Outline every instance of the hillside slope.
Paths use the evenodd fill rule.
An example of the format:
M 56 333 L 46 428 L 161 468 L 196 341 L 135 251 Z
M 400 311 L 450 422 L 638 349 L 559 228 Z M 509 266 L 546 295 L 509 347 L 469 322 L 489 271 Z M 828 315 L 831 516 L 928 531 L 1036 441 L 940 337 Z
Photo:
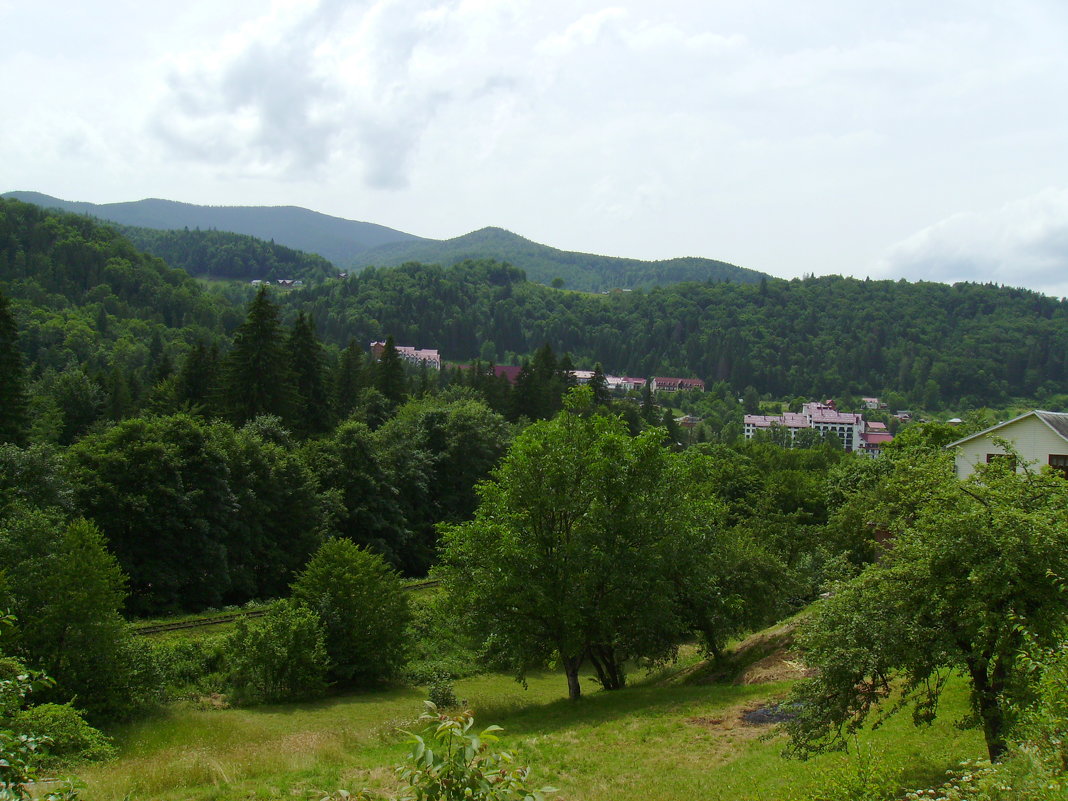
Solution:
M 358 266 L 396 266 L 409 262 L 434 263 L 449 266 L 467 260 L 492 259 L 506 262 L 525 271 L 530 281 L 549 285 L 556 278 L 562 279 L 564 288 L 586 291 L 601 291 L 616 288 L 630 289 L 692 281 L 731 281 L 741 283 L 758 283 L 764 274 L 717 260 L 691 257 L 657 261 L 612 257 L 562 250 L 534 242 L 501 228 L 489 227 L 445 241 L 426 240 L 389 243 L 364 252 L 357 261 Z
M 318 254 L 344 269 L 350 267 L 358 255 L 364 251 L 392 242 L 419 241 L 419 237 L 376 224 L 338 218 L 294 206 L 265 207 L 253 206 L 203 206 L 158 199 L 106 204 L 66 201 L 36 192 L 17 191 L 2 195 L 48 208 L 92 216 L 123 225 L 165 230 L 189 228 L 214 229 L 248 235 L 269 241 L 273 240 L 290 248 Z

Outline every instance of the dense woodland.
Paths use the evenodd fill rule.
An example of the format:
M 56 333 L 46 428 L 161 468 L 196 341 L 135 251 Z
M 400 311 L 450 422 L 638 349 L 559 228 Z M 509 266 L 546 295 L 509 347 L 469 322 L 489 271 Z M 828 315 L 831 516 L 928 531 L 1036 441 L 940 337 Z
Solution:
M 292 280 L 317 281 L 335 277 L 337 270 L 334 265 L 318 255 L 305 253 L 249 236 L 214 230 L 161 230 L 125 226 L 119 229 L 138 248 L 165 261 L 171 267 L 181 269 L 195 277 L 240 281 L 288 279 Z
M 847 454 L 832 440 L 794 448 L 738 438 L 737 418 L 764 393 L 790 398 L 885 390 L 930 408 L 999 402 L 1011 397 L 1053 398 L 1065 389 L 1068 303 L 1021 290 L 828 278 L 751 285 L 695 283 L 604 297 L 528 284 L 522 272 L 496 261 L 373 270 L 280 295 L 241 284 L 213 293 L 104 225 L 7 200 L 0 207 L 0 608 L 0 701 L 0 737 L 32 711 L 27 668 L 50 674 L 34 696 L 101 725 L 138 715 L 183 693 L 223 693 L 244 704 L 300 698 L 393 680 L 423 681 L 497 667 L 519 676 L 556 661 L 577 700 L 584 665 L 604 690 L 620 690 L 635 665 L 667 662 L 686 638 L 717 658 L 730 638 L 802 609 L 833 588 L 804 637 L 821 678 L 801 685 L 791 748 L 800 756 L 831 747 L 895 693 L 922 718 L 935 714 L 946 671 L 964 671 L 992 759 L 1012 753 L 1016 737 L 1048 737 L 1046 722 L 1025 735 L 1012 728 L 1063 669 L 1066 483 L 1046 472 L 1019 478 L 1002 464 L 982 469 L 963 490 L 940 447 L 967 428 L 915 427 L 878 461 Z M 133 638 L 125 619 L 278 599 L 262 622 L 240 626 L 227 640 L 183 651 Z M 715 422 L 686 438 L 664 398 L 611 396 L 600 378 L 602 365 L 614 373 L 704 376 L 711 391 L 672 398 L 672 404 L 700 406 Z M 397 578 L 429 573 L 444 582 L 441 605 L 412 611 Z M 395 342 L 432 346 L 469 367 L 432 371 L 403 363 Z M 492 361 L 522 363 L 515 386 L 493 375 Z M 597 365 L 591 385 L 574 387 L 571 368 Z M 372 360 L 361 344 L 383 336 L 386 350 Z M 880 543 L 889 532 L 899 543 L 888 554 Z M 868 617 L 884 622 L 872 637 Z

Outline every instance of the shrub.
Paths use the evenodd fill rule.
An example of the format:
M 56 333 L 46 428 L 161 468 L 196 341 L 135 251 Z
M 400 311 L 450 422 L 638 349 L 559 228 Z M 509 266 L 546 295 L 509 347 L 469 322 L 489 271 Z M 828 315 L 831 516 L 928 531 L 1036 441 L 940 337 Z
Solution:
M 170 698 L 196 697 L 221 692 L 225 689 L 225 649 L 228 638 L 225 634 L 187 639 L 163 640 L 152 644 L 160 667 L 165 694 Z
M 364 549 L 345 539 L 333 539 L 323 544 L 293 585 L 292 599 L 316 613 L 324 626 L 326 651 L 333 665 L 328 677 L 347 686 L 369 684 L 394 675 L 404 663 L 406 626 L 410 616 L 407 598 L 397 575 L 379 555 Z
M 428 684 L 428 700 L 439 708 L 449 708 L 457 706 L 457 700 L 453 683 L 451 676 L 447 673 L 438 673 L 433 676 Z
M 30 736 L 47 737 L 49 743 L 45 756 L 40 760 L 41 767 L 53 767 L 80 761 L 97 761 L 115 757 L 116 750 L 107 736 L 87 723 L 82 714 L 69 703 L 65 704 L 46 703 L 23 710 L 15 715 L 12 728 L 16 733 Z
M 314 612 L 289 601 L 279 601 L 264 617 L 257 620 L 238 619 L 235 630 L 224 646 L 228 668 L 228 681 L 233 690 L 234 700 L 240 702 L 274 702 L 314 697 L 325 691 L 328 662 L 322 625 Z
M 493 750 L 490 746 L 498 740 L 496 733 L 501 727 L 493 725 L 478 733 L 473 732 L 474 716 L 469 710 L 454 716 L 439 713 L 434 704 L 427 702 L 428 712 L 420 718 L 428 723 L 422 735 L 412 735 L 412 749 L 405 763 L 397 768 L 397 774 L 408 785 L 399 801 L 541 801 L 544 793 L 555 792 L 555 788 L 546 787 L 536 790 L 528 786 L 529 767 L 512 766 L 515 757 L 511 752 Z

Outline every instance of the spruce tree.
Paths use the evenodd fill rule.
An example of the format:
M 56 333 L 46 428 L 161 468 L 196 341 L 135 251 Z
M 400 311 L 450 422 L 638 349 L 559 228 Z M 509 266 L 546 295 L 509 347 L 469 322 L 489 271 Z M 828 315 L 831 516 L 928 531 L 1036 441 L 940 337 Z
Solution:
M 388 336 L 385 342 L 385 346 L 374 368 L 374 385 L 390 403 L 395 406 L 400 404 L 407 394 L 407 379 L 403 363 L 397 351 L 393 336 Z
M 0 443 L 10 442 L 20 445 L 25 444 L 27 425 L 25 385 L 25 373 L 21 355 L 18 348 L 18 338 L 17 329 L 6 298 L 0 293 Z
M 351 339 L 340 355 L 333 383 L 335 416 L 339 421 L 348 418 L 356 409 L 360 393 L 368 384 L 368 377 L 365 365 L 365 354 L 357 345 L 355 340 Z
M 302 310 L 296 318 L 288 340 L 288 353 L 295 382 L 298 403 L 293 423 L 299 433 L 306 435 L 324 432 L 330 428 L 330 411 L 325 378 L 325 361 L 322 347 L 316 335 L 313 322 Z
M 265 287 L 261 287 L 249 307 L 246 319 L 235 332 L 233 345 L 225 360 L 223 371 L 223 403 L 230 419 L 236 424 L 240 425 L 257 416 L 267 414 L 277 415 L 287 423 L 291 423 L 296 403 L 296 393 L 282 327 L 279 307 L 270 300 Z

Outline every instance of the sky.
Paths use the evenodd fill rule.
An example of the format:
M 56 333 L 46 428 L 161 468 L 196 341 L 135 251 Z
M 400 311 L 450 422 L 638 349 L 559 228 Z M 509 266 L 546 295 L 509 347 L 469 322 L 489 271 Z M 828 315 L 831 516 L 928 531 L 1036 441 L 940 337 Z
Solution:
M 1062 0 L 857 2 L 853 0 L 624 0 L 237 0 L 0 2 L 0 104 L 0 191 L 33 190 L 69 200 L 105 203 L 156 197 L 208 205 L 294 205 L 435 238 L 448 238 L 493 225 L 562 249 L 649 259 L 691 256 L 715 258 L 783 277 L 834 274 L 893 279 L 994 282 L 1068 297 L 1068 4 Z

